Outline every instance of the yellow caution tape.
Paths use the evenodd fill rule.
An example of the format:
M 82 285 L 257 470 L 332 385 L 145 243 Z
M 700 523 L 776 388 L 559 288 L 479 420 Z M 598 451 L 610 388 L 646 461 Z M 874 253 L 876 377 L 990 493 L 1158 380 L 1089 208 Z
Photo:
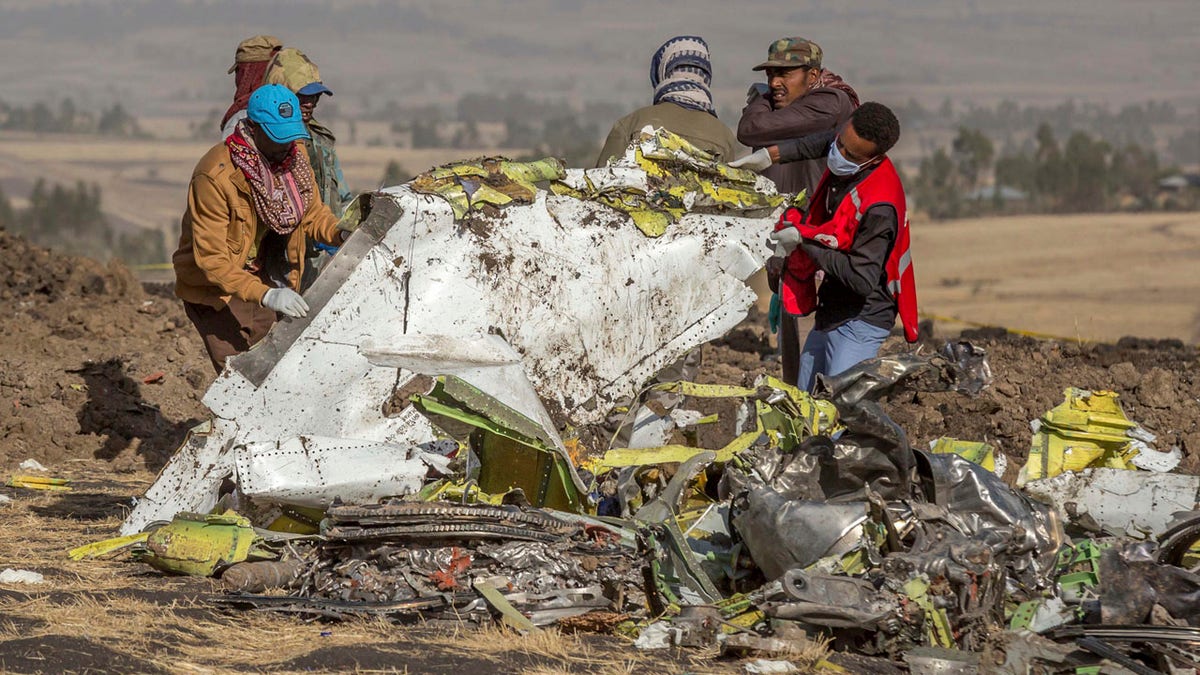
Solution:
M 1042 339 L 1050 339 L 1062 341 L 1076 342 L 1082 344 L 1090 342 L 1091 340 L 1079 337 L 1069 337 L 1048 333 L 1013 328 L 992 323 L 979 322 L 956 317 L 936 314 L 928 312 L 918 312 L 920 317 L 946 323 L 955 323 L 980 328 L 1000 328 L 1011 334 Z
M 72 489 L 69 487 L 70 479 L 65 479 L 53 478 L 40 476 L 22 475 L 13 475 L 7 483 L 6 486 L 51 491 L 68 491 Z

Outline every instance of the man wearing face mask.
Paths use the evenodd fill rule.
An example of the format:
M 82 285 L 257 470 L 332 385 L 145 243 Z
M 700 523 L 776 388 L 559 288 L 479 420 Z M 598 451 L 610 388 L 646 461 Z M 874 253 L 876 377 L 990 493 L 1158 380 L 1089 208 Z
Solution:
M 227 358 L 250 348 L 264 337 L 279 315 L 302 319 L 310 308 L 298 291 L 303 270 L 305 245 L 309 238 L 334 246 L 343 243 L 337 219 L 321 200 L 306 151 L 297 141 L 308 138 L 297 97 L 283 85 L 269 84 L 259 88 L 249 97 L 246 116 L 226 139 L 209 150 L 195 168 L 189 185 L 187 207 L 182 218 L 180 244 L 173 256 L 177 296 L 183 300 L 186 314 L 196 327 L 219 374 Z
M 335 148 L 336 138 L 330 129 L 314 118 L 315 109 L 322 95 L 332 96 L 333 92 L 323 82 L 317 66 L 300 50 L 293 48 L 282 48 L 274 56 L 265 77 L 265 83 L 286 85 L 300 100 L 301 118 L 311 138 L 305 145 L 321 199 L 337 217 L 341 217 L 353 196 L 347 185 Z M 305 269 L 301 284 L 301 292 L 307 290 L 316 279 L 323 260 L 322 250 L 310 240 L 307 247 Z
M 811 198 L 807 214 L 793 208 L 785 212 L 771 237 L 778 255 L 787 255 L 780 291 L 784 301 L 809 312 L 815 304 L 815 323 L 801 351 L 797 386 L 811 392 L 817 374 L 836 375 L 876 355 L 899 315 L 908 342 L 917 340 L 917 305 L 904 190 L 896 171 L 886 154 L 898 140 L 901 127 L 891 109 L 872 101 L 858 107 L 838 132 L 828 131 L 761 149 L 776 164 L 824 157 L 827 168 Z M 826 274 L 818 292 L 813 276 L 817 268 Z

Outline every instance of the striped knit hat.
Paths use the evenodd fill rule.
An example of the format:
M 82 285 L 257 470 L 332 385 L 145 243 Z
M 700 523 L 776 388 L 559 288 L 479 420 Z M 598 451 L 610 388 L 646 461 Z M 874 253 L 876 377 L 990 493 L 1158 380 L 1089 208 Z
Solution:
M 703 111 L 715 115 L 710 88 L 712 76 L 708 45 L 703 38 L 696 36 L 677 36 L 664 43 L 654 54 L 650 68 L 650 78 L 654 91 L 654 103 L 671 102 L 686 108 Z

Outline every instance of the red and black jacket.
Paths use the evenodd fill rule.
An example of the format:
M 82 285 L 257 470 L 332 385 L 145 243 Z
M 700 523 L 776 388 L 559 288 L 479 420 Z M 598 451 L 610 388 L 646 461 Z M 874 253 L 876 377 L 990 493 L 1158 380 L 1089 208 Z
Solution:
M 834 209 L 826 208 L 833 174 L 826 171 L 813 195 L 806 215 L 793 208 L 785 211 L 775 228 L 798 227 L 804 239 L 811 240 L 831 249 L 846 251 L 853 245 L 858 228 L 868 210 L 874 206 L 887 205 L 895 209 L 898 228 L 895 240 L 885 264 L 887 289 L 894 301 L 908 341 L 913 343 L 917 338 L 917 299 L 910 247 L 909 224 L 906 214 L 906 202 L 902 184 L 893 164 L 886 157 L 882 163 L 850 190 Z M 817 291 L 814 277 L 819 268 L 814 260 L 801 248 L 797 248 L 786 261 L 780 285 L 780 294 L 784 311 L 794 315 L 806 315 L 817 309 Z

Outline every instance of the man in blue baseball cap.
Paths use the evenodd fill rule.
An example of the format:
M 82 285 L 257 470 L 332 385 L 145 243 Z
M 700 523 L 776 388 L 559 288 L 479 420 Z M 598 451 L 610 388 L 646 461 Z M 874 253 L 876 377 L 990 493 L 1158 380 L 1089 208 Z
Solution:
M 176 273 L 176 294 L 184 301 L 185 311 L 201 335 L 215 368 L 220 372 L 229 356 L 245 351 L 262 339 L 280 315 L 303 319 L 309 308 L 299 291 L 308 238 L 337 247 L 343 239 L 336 217 L 322 201 L 306 151 L 296 141 L 311 138 L 302 119 L 298 97 L 283 85 L 269 84 L 256 89 L 247 102 L 247 115 L 222 142 L 210 149 L 195 167 L 189 187 L 187 207 L 182 218 L 180 244 L 172 259 Z

